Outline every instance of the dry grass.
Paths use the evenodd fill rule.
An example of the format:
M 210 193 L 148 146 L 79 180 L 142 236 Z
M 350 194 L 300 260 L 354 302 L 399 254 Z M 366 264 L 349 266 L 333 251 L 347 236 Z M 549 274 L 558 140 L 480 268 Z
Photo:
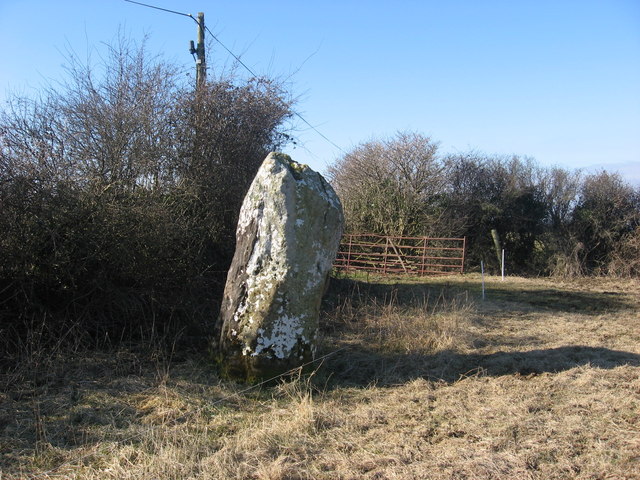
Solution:
M 4 373 L 0 400 L 0 478 L 139 479 L 537 479 L 640 479 L 640 285 L 632 280 L 593 280 L 562 283 L 543 280 L 489 278 L 486 301 L 481 301 L 478 277 L 469 276 L 396 284 L 367 284 L 342 279 L 332 287 L 323 320 L 323 352 L 335 351 L 312 376 L 294 378 L 275 387 L 252 389 L 219 381 L 204 358 L 176 356 L 170 363 L 161 356 L 135 354 L 129 351 L 60 358 L 28 358 L 30 366 Z

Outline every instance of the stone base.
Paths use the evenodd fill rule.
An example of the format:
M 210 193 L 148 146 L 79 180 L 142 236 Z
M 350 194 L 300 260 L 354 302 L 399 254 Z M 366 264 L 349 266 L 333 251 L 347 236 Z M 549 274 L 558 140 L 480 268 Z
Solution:
M 240 353 L 232 354 L 227 354 L 223 357 L 217 354 L 216 360 L 219 370 L 219 374 L 223 379 L 236 381 L 244 383 L 253 384 L 264 382 L 276 384 L 281 378 L 285 379 L 289 376 L 298 374 L 298 372 L 309 373 L 313 371 L 314 368 L 312 352 L 308 351 L 300 357 L 283 359 L 263 356 L 257 356 L 249 357 Z

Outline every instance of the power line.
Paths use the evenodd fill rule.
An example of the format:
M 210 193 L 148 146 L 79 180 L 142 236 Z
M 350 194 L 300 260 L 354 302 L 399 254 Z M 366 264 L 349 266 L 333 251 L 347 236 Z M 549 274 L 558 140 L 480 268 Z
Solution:
M 251 69 L 236 55 L 219 40 L 208 27 L 205 26 L 205 28 L 214 39 L 242 66 L 254 77 L 258 77 L 258 75 Z M 343 153 L 346 153 L 342 148 L 332 141 L 322 133 L 315 127 L 297 112 L 293 112 L 295 116 L 296 116 L 301 120 L 321 137 L 326 141 L 335 147 Z
M 197 21 L 193 16 L 193 15 L 189 13 L 185 13 L 167 9 L 147 4 L 139 2 L 132 0 L 125 0 L 126 2 L 135 4 L 143 6 L 150 8 L 167 12 L 184 16 L 191 18 L 197 23 Z
M 242 66 L 254 77 L 258 77 L 259 76 L 255 73 L 236 55 L 220 41 L 206 25 L 205 27 L 206 31 L 224 48 L 238 63 Z
M 230 55 L 248 72 L 257 79 L 258 75 L 249 67 L 231 50 L 205 25 L 205 29 L 220 46 Z M 292 113 L 322 138 L 345 155 L 346 153 L 341 147 L 331 140 L 308 121 L 298 112 L 294 112 Z M 198 24 L 198 20 L 191 14 L 185 13 L 159 7 L 132 0 L 124 0 L 127 2 L 179 15 L 188 17 L 192 19 Z
M 346 153 L 342 148 L 332 141 L 311 124 L 297 112 L 293 112 L 295 116 L 299 118 L 322 138 L 336 148 L 341 152 L 345 155 Z
M 245 63 L 219 40 L 211 31 L 208 27 L 204 27 L 209 33 L 230 55 L 242 66 L 254 77 L 258 77 Z M 335 147 L 343 153 L 346 153 L 342 148 L 332 141 L 322 133 L 315 127 L 297 112 L 293 112 L 295 116 L 296 116 L 301 120 L 326 141 Z

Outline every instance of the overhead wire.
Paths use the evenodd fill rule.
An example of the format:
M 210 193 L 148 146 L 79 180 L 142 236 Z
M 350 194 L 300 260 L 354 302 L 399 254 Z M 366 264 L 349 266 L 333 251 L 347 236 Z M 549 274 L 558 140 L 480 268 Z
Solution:
M 249 73 L 255 78 L 259 77 L 254 71 L 241 60 L 242 59 L 230 49 L 205 25 L 205 29 L 218 44 L 230 55 Z M 327 142 L 344 154 L 347 154 L 342 148 L 330 139 L 302 116 L 300 113 L 293 111 L 293 115 L 298 118 L 318 135 Z M 163 8 L 132 0 L 124 0 L 127 2 L 166 12 L 188 17 L 195 21 L 198 25 L 198 21 L 191 13 L 185 13 Z
M 205 29 L 224 49 L 242 66 L 254 77 L 258 77 L 258 75 L 251 69 L 232 51 L 224 45 L 214 33 L 205 25 Z
M 193 15 L 189 13 L 185 13 L 167 9 L 151 5 L 136 1 L 132 0 L 125 0 L 126 2 L 135 4 L 143 6 L 154 9 L 163 11 L 180 15 L 192 18 L 193 19 L 197 22 L 197 21 L 193 16 Z
M 223 42 L 205 25 L 205 29 L 234 59 L 242 66 L 254 77 L 258 77 L 258 75 L 251 69 L 236 55 L 229 48 L 225 46 Z M 339 150 L 343 153 L 347 153 L 343 149 L 330 139 L 321 132 L 314 126 L 309 122 L 299 113 L 294 111 L 293 114 L 297 117 L 326 141 Z

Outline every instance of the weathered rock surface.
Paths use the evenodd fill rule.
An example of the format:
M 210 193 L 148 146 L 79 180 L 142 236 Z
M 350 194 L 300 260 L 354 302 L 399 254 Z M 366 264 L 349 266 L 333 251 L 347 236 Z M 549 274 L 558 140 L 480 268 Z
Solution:
M 228 274 L 220 316 L 221 328 L 219 347 L 221 366 L 227 376 L 251 381 L 262 378 L 269 378 L 309 362 L 315 354 L 320 304 L 327 277 L 335 257 L 343 229 L 343 216 L 340 201 L 331 187 L 320 174 L 280 153 L 271 153 L 262 164 L 244 200 L 239 219 L 236 236 L 236 251 Z

